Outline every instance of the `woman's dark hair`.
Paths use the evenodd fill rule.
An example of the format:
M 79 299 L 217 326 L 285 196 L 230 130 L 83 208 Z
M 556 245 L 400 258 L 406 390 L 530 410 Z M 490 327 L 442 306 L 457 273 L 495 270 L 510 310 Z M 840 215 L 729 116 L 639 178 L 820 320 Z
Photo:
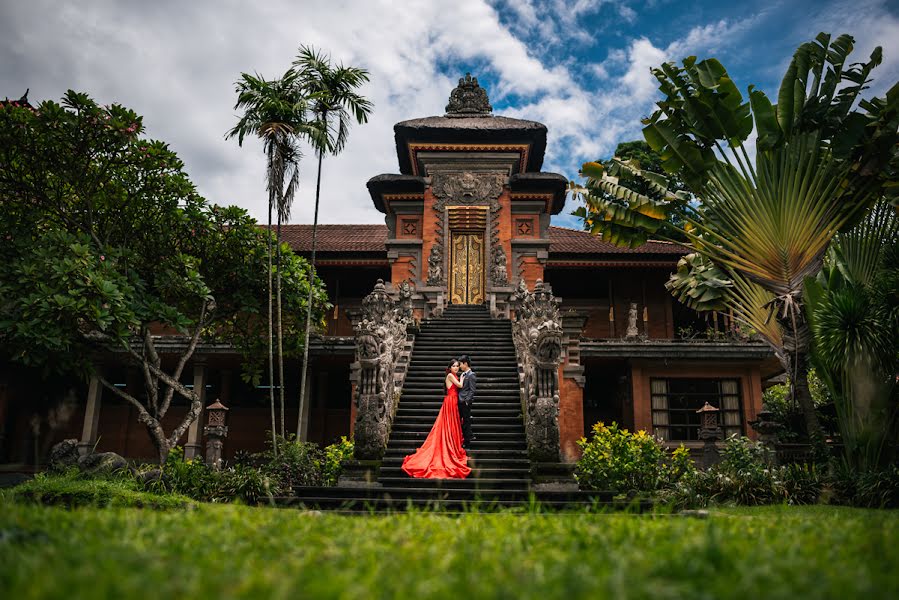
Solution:
M 459 362 L 457 359 L 452 359 L 448 366 L 447 367 L 445 372 L 447 374 L 451 373 L 451 367 Z

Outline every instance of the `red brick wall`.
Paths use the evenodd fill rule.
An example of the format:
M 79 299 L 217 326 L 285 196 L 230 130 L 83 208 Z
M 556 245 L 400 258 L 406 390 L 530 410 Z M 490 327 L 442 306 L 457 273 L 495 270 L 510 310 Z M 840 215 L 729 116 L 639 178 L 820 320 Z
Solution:
M 560 402 L 559 407 L 559 419 L 560 443 L 563 461 L 574 462 L 579 458 L 581 453 L 576 443 L 584 434 L 583 393 L 583 389 L 572 379 L 563 377 L 563 366 L 559 367 Z
M 421 228 L 423 245 L 422 246 L 422 264 L 418 266 L 420 269 L 419 278 L 422 280 L 427 280 L 427 270 L 428 266 L 427 262 L 432 247 L 437 240 L 438 233 L 437 228 L 439 215 L 434 208 L 434 204 L 436 199 L 430 187 L 427 187 L 424 193 L 423 219 Z

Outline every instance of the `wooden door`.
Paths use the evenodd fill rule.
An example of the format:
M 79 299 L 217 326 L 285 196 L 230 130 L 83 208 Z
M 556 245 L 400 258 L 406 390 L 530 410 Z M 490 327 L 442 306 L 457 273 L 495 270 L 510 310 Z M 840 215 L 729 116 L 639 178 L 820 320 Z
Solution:
M 482 235 L 469 233 L 454 233 L 452 237 L 452 253 L 450 302 L 454 304 L 482 304 L 485 300 L 485 261 L 484 240 Z

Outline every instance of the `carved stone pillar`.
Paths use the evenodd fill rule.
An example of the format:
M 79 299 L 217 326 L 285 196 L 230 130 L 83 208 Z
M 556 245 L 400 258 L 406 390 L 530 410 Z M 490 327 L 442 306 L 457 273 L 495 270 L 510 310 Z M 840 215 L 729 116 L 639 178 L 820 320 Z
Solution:
M 184 447 L 184 454 L 185 460 L 191 460 L 201 455 L 202 450 L 201 425 L 205 416 L 203 408 L 201 410 L 197 417 L 191 424 L 188 430 L 188 437 Z M 205 407 L 206 395 L 207 367 L 205 363 L 201 361 L 196 361 L 194 365 L 193 382 L 193 390 L 198 396 L 202 407 Z
M 559 373 L 563 350 L 563 327 L 556 300 L 549 285 L 537 280 L 533 293 L 529 291 L 523 278 L 511 300 L 515 310 L 515 320 L 513 324 L 513 335 L 520 367 L 523 396 L 523 410 L 529 457 L 532 463 L 531 471 L 535 489 L 569 490 L 578 488 L 573 476 L 573 463 L 562 463 L 559 416 L 560 394 Z
M 98 429 L 102 395 L 102 386 L 98 376 L 94 375 L 90 380 L 81 439 L 78 445 L 79 454 L 83 456 L 91 453 L 98 440 Z

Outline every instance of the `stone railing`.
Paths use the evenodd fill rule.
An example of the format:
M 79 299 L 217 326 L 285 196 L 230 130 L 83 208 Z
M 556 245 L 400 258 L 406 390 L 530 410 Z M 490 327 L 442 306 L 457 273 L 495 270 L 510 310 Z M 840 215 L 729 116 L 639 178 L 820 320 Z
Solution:
M 354 429 L 355 459 L 361 461 L 379 461 L 382 457 L 387 443 L 398 402 L 399 393 L 402 387 L 402 376 L 398 379 L 396 375 L 404 354 L 408 352 L 407 341 L 407 327 L 414 322 L 410 300 L 411 292 L 407 285 L 401 286 L 396 300 L 388 291 L 383 280 L 378 280 L 373 291 L 363 299 L 360 320 L 355 327 L 356 355 L 355 373 L 356 389 L 354 401 L 356 405 L 356 417 Z
M 513 336 L 520 368 L 519 373 L 522 396 L 522 409 L 524 417 L 529 457 L 533 462 L 548 463 L 557 463 L 561 461 L 560 447 L 559 416 L 560 391 L 558 373 L 562 358 L 563 327 L 557 304 L 549 286 L 538 280 L 532 293 L 522 281 L 510 300 L 515 312 L 513 324 Z

